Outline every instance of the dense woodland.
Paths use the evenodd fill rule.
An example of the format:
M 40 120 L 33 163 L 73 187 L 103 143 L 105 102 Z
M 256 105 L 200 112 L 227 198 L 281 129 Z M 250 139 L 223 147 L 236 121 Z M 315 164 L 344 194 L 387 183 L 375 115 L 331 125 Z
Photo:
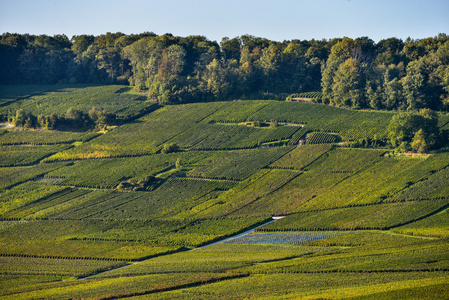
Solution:
M 419 40 L 390 38 L 375 42 L 368 37 L 302 41 L 298 40 L 278 42 L 248 35 L 232 38 L 223 38 L 221 42 L 211 41 L 203 36 L 178 37 L 168 34 L 158 36 L 151 32 L 127 35 L 117 32 L 98 36 L 88 35 L 73 36 L 70 40 L 65 34 L 56 36 L 3 33 L 0 40 L 0 84 L 110 83 L 130 84 L 139 90 L 146 91 L 150 99 L 157 99 L 162 103 L 181 103 L 237 99 L 285 98 L 287 94 L 315 91 L 323 91 L 323 102 L 338 106 L 392 110 L 417 110 L 425 107 L 434 110 L 449 110 L 449 37 L 445 34 Z

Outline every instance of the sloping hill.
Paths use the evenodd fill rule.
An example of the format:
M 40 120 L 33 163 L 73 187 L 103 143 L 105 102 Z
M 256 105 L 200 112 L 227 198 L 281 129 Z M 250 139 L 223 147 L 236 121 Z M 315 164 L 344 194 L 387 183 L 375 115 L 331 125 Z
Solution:
M 448 211 L 449 205 L 449 153 L 443 152 L 424 157 L 394 157 L 388 149 L 348 148 L 324 138 L 321 144 L 299 143 L 310 132 L 331 133 L 343 141 L 385 137 L 392 113 L 351 110 L 310 103 L 267 101 L 236 101 L 166 106 L 104 134 L 43 131 L 2 131 L 0 158 L 0 282 L 2 299 L 120 298 L 125 297 L 167 299 L 235 299 L 248 297 L 311 298 L 384 297 L 419 298 L 422 290 L 431 299 L 445 298 L 449 282 Z M 192 251 L 186 251 L 266 223 L 274 216 L 286 217 L 261 227 L 245 238 Z

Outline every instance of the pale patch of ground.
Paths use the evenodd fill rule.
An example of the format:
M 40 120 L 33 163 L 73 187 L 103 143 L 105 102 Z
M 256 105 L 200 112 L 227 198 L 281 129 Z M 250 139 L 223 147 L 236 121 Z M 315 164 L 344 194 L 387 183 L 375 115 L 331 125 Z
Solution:
M 13 123 L 6 122 L 4 123 L 0 123 L 0 128 L 3 129 L 12 129 L 16 128 Z

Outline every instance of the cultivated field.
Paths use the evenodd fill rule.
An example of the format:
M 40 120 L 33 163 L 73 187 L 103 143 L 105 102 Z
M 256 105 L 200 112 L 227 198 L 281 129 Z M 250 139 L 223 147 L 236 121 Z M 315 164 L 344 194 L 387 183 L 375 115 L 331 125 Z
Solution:
M 447 299 L 449 287 L 449 152 L 441 151 L 428 156 L 396 156 L 389 148 L 348 148 L 351 141 L 386 138 L 388 123 L 394 113 L 352 110 L 304 102 L 256 101 L 213 102 L 160 107 L 150 112 L 145 110 L 150 105 L 138 95 L 129 94 L 124 86 L 15 86 L 1 89 L 1 112 L 8 113 L 19 107 L 33 114 L 64 113 L 70 106 L 87 112 L 93 107 L 122 115 L 123 124 L 102 132 L 83 132 L 7 129 L 0 130 L 0 299 L 230 299 L 253 298 L 314 299 Z M 202 248 L 197 248 L 237 234 L 258 226 L 253 233 L 229 241 Z M 442 115 L 439 125 L 447 128 L 448 118 Z M 266 225 L 275 216 L 286 216 Z

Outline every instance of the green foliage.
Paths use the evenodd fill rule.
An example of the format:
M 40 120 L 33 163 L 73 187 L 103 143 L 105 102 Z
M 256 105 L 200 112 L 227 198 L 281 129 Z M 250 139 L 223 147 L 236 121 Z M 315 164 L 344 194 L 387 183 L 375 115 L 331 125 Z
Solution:
M 158 235 L 154 233 L 165 234 L 170 233 L 156 223 L 156 230 L 151 230 L 151 225 L 144 222 L 139 223 L 95 220 L 37 220 L 22 222 L 8 230 L 2 229 L 0 243 L 2 248 L 1 256 L 64 259 L 81 259 L 115 261 L 120 260 L 135 260 L 177 250 L 180 246 L 157 245 L 150 239 L 157 239 Z M 135 229 L 144 233 L 144 241 L 134 241 L 130 239 L 124 239 L 127 233 Z M 110 239 L 111 235 L 120 237 L 120 232 L 122 238 Z M 12 238 L 16 239 L 14 244 L 8 243 Z M 145 234 L 145 229 L 150 230 Z
M 388 124 L 393 115 L 392 113 L 386 112 L 364 111 L 357 111 L 349 116 L 338 119 L 327 125 L 317 127 L 328 132 L 336 132 L 345 140 L 357 140 L 365 138 L 374 139 L 385 139 L 387 136 L 387 130 Z
M 345 118 L 355 112 L 349 110 L 322 105 L 299 102 L 287 102 L 271 101 L 268 105 L 256 111 L 250 116 L 250 120 L 270 121 L 270 120 L 275 119 L 279 122 L 284 122 L 300 124 L 306 124 L 310 129 L 314 129 L 316 125 L 324 126 L 335 119 Z
M 349 58 L 340 64 L 334 75 L 330 103 L 336 106 L 345 106 L 347 105 L 356 108 L 365 107 L 363 88 L 364 84 L 362 74 L 361 65 L 355 58 Z
M 174 143 L 169 143 L 171 144 L 164 144 L 163 148 L 162 148 L 161 152 L 165 154 L 179 151 L 179 147 L 178 145 Z
M 287 140 L 298 130 L 298 126 L 256 127 L 250 127 L 245 125 L 229 124 L 201 124 L 189 129 L 173 139 L 183 147 L 190 148 L 197 150 L 202 150 L 221 149 L 226 150 L 237 149 L 254 148 L 264 143 Z
M 47 214 L 50 217 L 76 219 L 140 219 L 170 217 L 191 209 L 196 206 L 217 196 L 221 191 L 226 190 L 232 187 L 234 183 L 226 181 L 217 181 L 176 178 L 171 178 L 151 192 L 122 192 L 109 190 L 95 193 L 91 193 L 83 199 L 78 200 L 72 205 L 63 206 L 60 210 Z
M 138 182 L 128 181 L 121 181 L 120 183 L 116 188 L 116 189 L 121 190 L 144 191 L 146 190 L 149 191 L 153 190 L 163 183 L 163 180 L 154 176 L 149 175 L 144 178 L 137 181 Z M 179 159 L 180 158 L 178 158 L 177 163 Z
M 435 113 L 429 110 L 421 110 L 417 113 L 399 113 L 392 118 L 388 128 L 388 136 L 393 146 L 404 148 L 409 148 L 410 143 L 412 149 L 421 153 L 434 148 L 439 144 L 440 132 L 438 125 L 438 118 Z
M 296 131 L 291 138 L 288 144 L 291 145 L 293 145 L 304 144 L 305 140 L 304 138 L 305 136 L 309 131 L 310 130 L 306 127 L 302 127 Z
M 164 103 L 179 103 L 241 99 L 285 99 L 286 95 L 293 93 L 305 93 L 306 98 L 315 96 L 312 91 L 322 90 L 323 102 L 340 106 L 349 105 L 356 108 L 397 109 L 447 109 L 448 87 L 447 35 L 443 34 L 432 38 L 404 41 L 394 38 L 382 40 L 377 43 L 367 37 L 301 41 L 297 40 L 278 42 L 248 35 L 225 39 L 219 44 L 202 36 L 177 37 L 170 34 L 158 35 L 151 33 L 125 35 L 121 33 L 108 33 L 99 36 L 85 35 L 75 36 L 70 40 L 64 35 L 58 37 L 27 35 L 5 33 L 0 38 L 2 46 L 2 71 L 0 75 L 0 83 L 39 83 L 43 84 L 84 83 L 92 84 L 105 83 L 129 83 L 137 90 L 145 91 L 149 98 Z M 15 96 L 7 87 L 2 102 L 17 102 L 14 100 L 28 100 L 27 96 L 39 97 L 35 91 L 46 93 L 46 87 L 34 90 L 26 88 Z M 64 112 L 69 107 L 60 106 Z
M 54 193 L 41 197 L 30 205 L 23 205 L 15 209 L 12 216 L 15 218 L 27 219 L 28 220 L 46 218 L 57 213 L 82 204 L 87 202 L 91 198 L 96 196 L 102 192 L 82 189 L 70 188 L 66 187 L 57 191 Z M 35 194 L 38 189 L 31 191 L 30 194 Z M 41 180 L 45 182 L 45 179 Z
M 251 118 L 252 114 L 272 103 L 271 101 L 262 101 L 238 101 L 228 102 L 226 106 L 221 107 L 221 109 L 216 112 L 206 120 L 210 122 L 223 123 L 238 123 L 253 120 L 255 120 Z M 276 119 L 280 122 L 281 120 Z
M 156 293 L 177 288 L 195 286 L 206 283 L 211 283 L 223 280 L 225 281 L 240 276 L 234 276 L 225 274 L 209 273 L 190 273 L 186 274 L 163 274 L 140 276 L 127 278 L 107 279 L 103 281 L 90 280 L 84 281 L 70 282 L 70 284 L 57 284 L 43 290 L 36 290 L 25 293 L 11 295 L 5 299 L 20 299 L 41 298 L 50 299 L 83 298 L 94 298 L 100 295 L 105 298 L 111 298 L 137 296 Z
M 214 219 L 207 219 L 195 221 L 189 224 L 184 228 L 165 236 L 157 238 L 159 243 L 171 245 L 181 245 L 189 247 L 196 247 L 210 243 L 238 233 L 256 225 L 257 225 L 266 220 L 264 217 L 257 217 L 253 218 L 236 218 Z
M 280 270 L 275 274 L 256 275 L 215 283 L 193 288 L 183 289 L 145 296 L 148 299 L 182 299 L 186 297 L 208 299 L 206 298 L 222 299 L 252 297 L 256 298 L 260 296 L 260 291 L 263 291 L 264 295 L 274 298 L 289 297 L 298 299 L 310 297 L 321 299 L 338 298 L 343 299 L 349 296 L 359 296 L 359 299 L 373 295 L 373 299 L 385 295 L 385 299 L 392 299 L 388 296 L 399 297 L 404 296 L 411 299 L 419 299 L 423 297 L 437 298 L 443 293 L 448 280 L 443 272 L 429 278 L 420 272 L 416 273 L 385 274 L 373 273 L 345 273 L 341 274 L 327 273 L 322 274 L 316 273 L 309 274 L 301 273 L 284 273 Z M 298 289 L 298 282 L 302 284 Z
M 294 100 L 294 98 L 309 98 L 313 100 L 320 101 L 321 101 L 322 95 L 322 93 L 320 92 L 305 92 L 301 93 L 297 93 L 289 95 L 286 99 L 288 101 Z

